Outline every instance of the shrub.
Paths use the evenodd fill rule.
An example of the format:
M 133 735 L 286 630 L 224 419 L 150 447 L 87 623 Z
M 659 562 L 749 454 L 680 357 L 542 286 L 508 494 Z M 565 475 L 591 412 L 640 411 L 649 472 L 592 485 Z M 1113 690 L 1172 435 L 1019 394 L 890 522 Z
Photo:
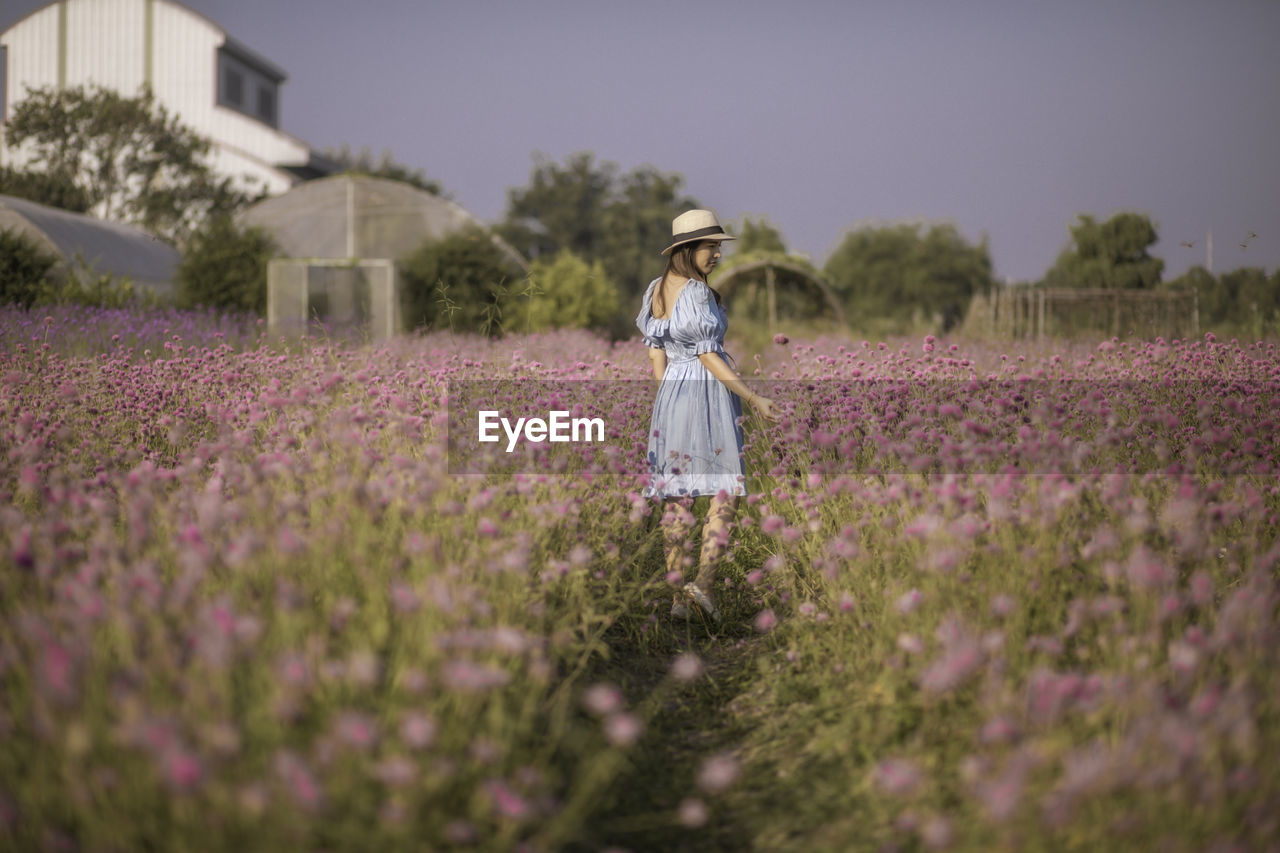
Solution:
M 2 229 L 0 233 L 0 304 L 18 304 L 27 309 L 38 299 L 45 288 L 49 271 L 59 259 L 34 241 L 14 229 Z
M 7 195 L 78 213 L 86 213 L 91 205 L 88 193 L 74 182 L 73 177 L 34 171 L 22 171 L 9 166 L 0 166 L 0 195 Z
M 472 227 L 425 243 L 401 261 L 404 317 L 409 328 L 424 326 L 496 334 L 501 331 L 504 323 L 503 312 L 510 290 L 509 283 L 517 281 L 523 273 L 510 256 L 495 243 L 488 232 L 478 227 Z
M 564 250 L 549 258 L 540 258 L 532 264 L 523 289 L 509 304 L 509 326 L 527 331 L 540 331 L 556 328 L 599 328 L 607 326 L 618 308 L 617 286 L 608 277 L 601 262 L 589 263 L 570 251 Z
M 97 308 L 119 309 L 132 308 L 154 308 L 160 303 L 157 297 L 148 290 L 136 288 L 132 280 L 127 277 L 116 277 L 109 273 L 99 273 L 81 262 L 74 266 L 73 271 L 62 280 L 49 279 L 41 289 L 35 303 L 42 306 L 53 305 L 80 305 Z
M 214 308 L 263 314 L 266 308 L 268 263 L 278 252 L 278 247 L 267 232 L 259 228 L 239 229 L 229 216 L 221 216 L 210 221 L 189 243 L 178 271 L 179 302 L 185 307 L 205 306 Z

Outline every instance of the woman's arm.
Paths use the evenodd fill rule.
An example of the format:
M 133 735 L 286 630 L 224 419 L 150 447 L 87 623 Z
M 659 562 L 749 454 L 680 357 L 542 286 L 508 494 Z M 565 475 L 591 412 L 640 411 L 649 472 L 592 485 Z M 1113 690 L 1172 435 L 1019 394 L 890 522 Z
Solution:
M 769 398 L 756 394 L 750 390 L 739 376 L 731 369 L 718 352 L 699 353 L 698 358 L 713 376 L 727 386 L 729 390 L 748 402 L 766 418 L 771 420 L 776 419 L 773 401 Z
M 649 347 L 649 353 L 655 378 L 659 380 L 663 378 L 667 364 L 667 358 L 665 349 L 661 348 Z

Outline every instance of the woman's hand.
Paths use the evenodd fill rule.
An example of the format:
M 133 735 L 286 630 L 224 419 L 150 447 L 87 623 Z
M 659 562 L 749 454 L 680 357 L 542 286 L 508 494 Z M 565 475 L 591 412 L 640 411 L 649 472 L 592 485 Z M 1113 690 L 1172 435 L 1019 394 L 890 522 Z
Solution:
M 773 421 L 777 420 L 779 416 L 775 408 L 774 402 L 769 398 L 753 393 L 749 395 L 749 401 L 753 406 L 765 419 Z

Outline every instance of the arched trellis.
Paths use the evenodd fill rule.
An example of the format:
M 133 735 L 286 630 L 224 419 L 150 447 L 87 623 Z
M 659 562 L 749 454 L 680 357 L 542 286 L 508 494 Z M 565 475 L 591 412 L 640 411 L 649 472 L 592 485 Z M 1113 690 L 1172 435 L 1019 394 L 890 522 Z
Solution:
M 791 262 L 767 258 L 742 264 L 722 274 L 716 284 L 717 290 L 726 297 L 743 277 L 750 273 L 764 270 L 770 332 L 776 331 L 777 323 L 776 296 L 776 270 L 783 270 L 796 275 L 812 283 L 818 288 L 839 324 L 844 325 L 845 321 L 844 313 L 838 299 L 828 284 L 806 267 Z

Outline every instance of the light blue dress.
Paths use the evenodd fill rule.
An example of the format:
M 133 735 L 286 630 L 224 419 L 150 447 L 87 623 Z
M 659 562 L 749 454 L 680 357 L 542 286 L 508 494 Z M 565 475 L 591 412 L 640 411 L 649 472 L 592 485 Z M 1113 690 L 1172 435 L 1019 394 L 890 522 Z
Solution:
M 661 277 L 649 284 L 636 323 L 648 347 L 665 349 L 668 363 L 654 402 L 647 452 L 651 481 L 642 493 L 649 498 L 714 495 L 722 491 L 731 495 L 746 495 L 740 398 L 710 373 L 697 357 L 703 353 L 718 353 L 728 364 L 730 360 L 722 347 L 728 319 L 706 283 L 689 278 L 664 320 L 652 315 L 652 299 Z

